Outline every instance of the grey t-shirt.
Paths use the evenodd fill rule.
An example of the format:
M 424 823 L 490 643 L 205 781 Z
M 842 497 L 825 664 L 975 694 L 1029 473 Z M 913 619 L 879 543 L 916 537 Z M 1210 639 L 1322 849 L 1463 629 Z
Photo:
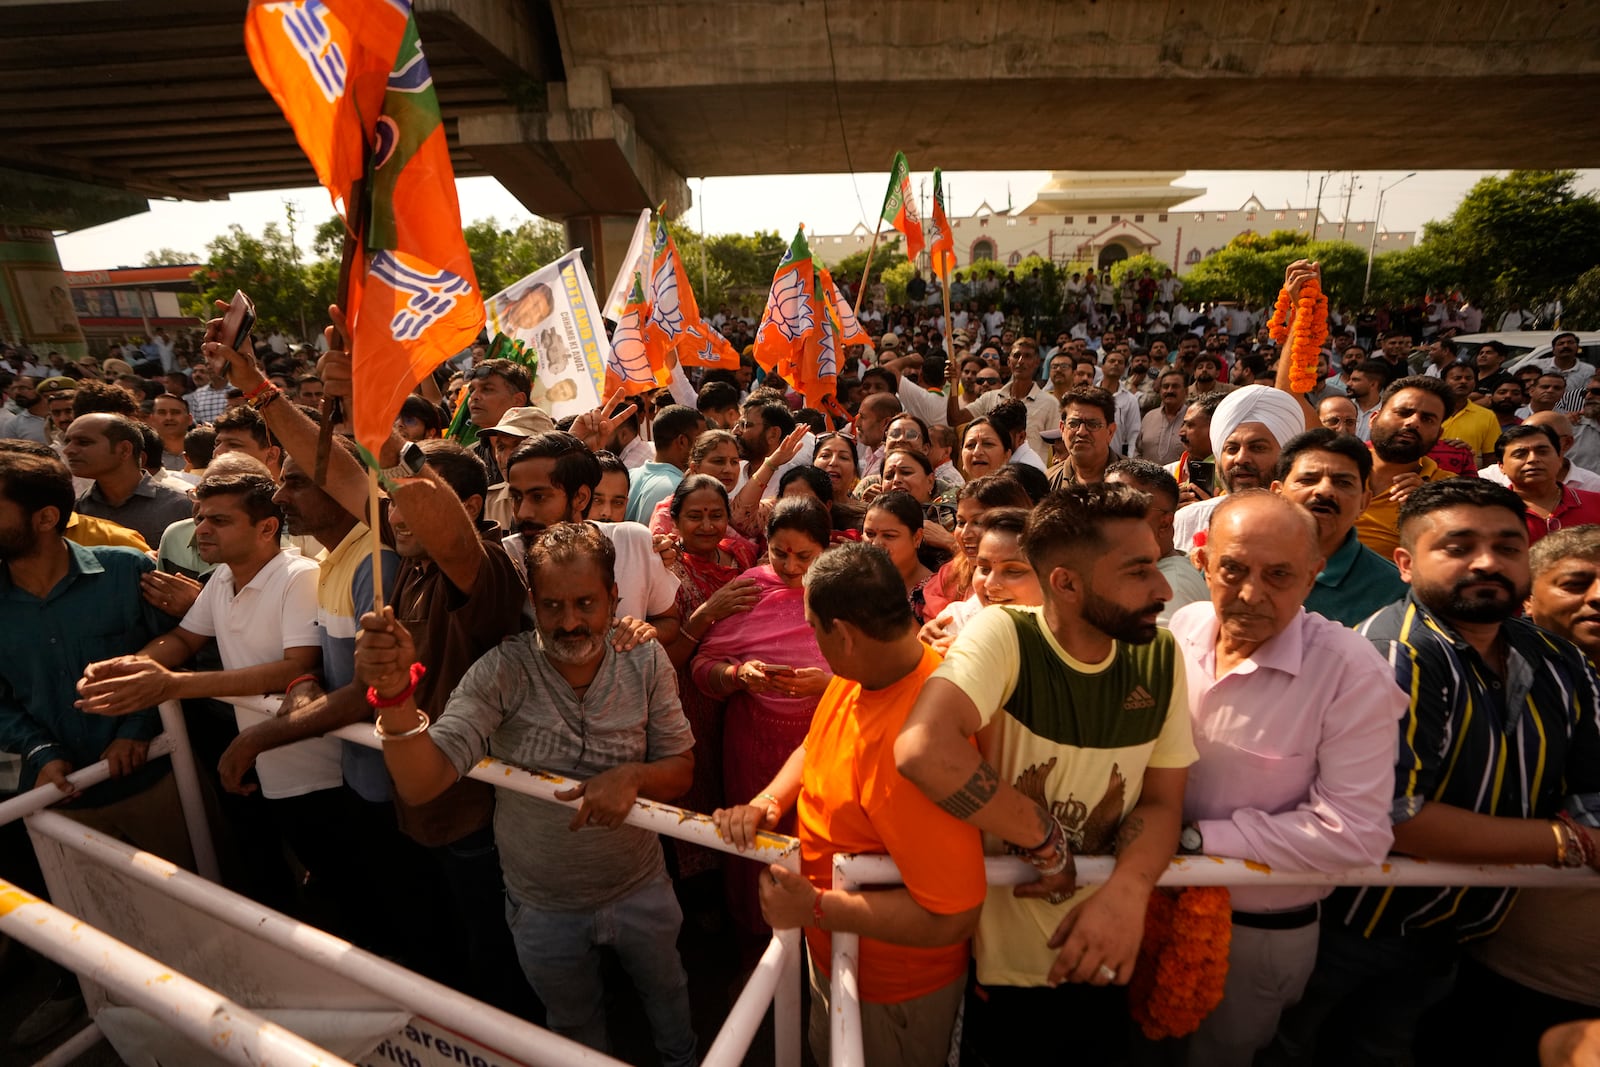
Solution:
M 676 673 L 660 643 L 652 641 L 620 654 L 607 647 L 599 669 L 581 701 L 540 649 L 535 632 L 511 636 L 472 665 L 452 694 L 429 735 L 458 772 L 464 774 L 486 755 L 523 767 L 584 779 L 624 763 L 656 761 L 692 750 L 693 738 L 678 697 Z M 544 910 L 587 911 L 621 898 L 666 874 L 657 835 L 627 825 L 610 830 L 569 831 L 572 810 L 511 791 L 500 791 L 496 801 L 495 832 L 507 888 L 519 902 Z

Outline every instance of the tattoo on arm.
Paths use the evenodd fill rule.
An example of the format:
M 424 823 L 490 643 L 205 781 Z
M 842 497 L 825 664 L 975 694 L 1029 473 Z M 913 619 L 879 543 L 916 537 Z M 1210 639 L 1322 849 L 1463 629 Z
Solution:
M 956 817 L 965 820 L 975 814 L 995 796 L 1000 785 L 997 771 L 984 760 L 977 768 L 964 786 L 937 803 L 939 807 Z
M 1114 843 L 1114 852 L 1119 853 L 1134 842 L 1144 830 L 1144 822 L 1142 818 L 1136 815 L 1129 815 L 1119 826 Z

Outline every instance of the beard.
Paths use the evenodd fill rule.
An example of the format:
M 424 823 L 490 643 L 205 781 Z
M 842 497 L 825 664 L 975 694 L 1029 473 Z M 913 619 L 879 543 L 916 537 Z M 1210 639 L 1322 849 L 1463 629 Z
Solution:
M 587 662 L 603 652 L 605 636 L 596 636 L 586 626 L 574 630 L 538 631 L 541 646 L 546 655 L 554 661 L 569 664 L 577 664 Z
M 1434 611 L 1450 620 L 1469 623 L 1497 623 L 1518 615 L 1530 592 L 1531 586 L 1520 588 L 1502 574 L 1468 576 L 1446 588 L 1441 586 L 1419 585 L 1413 576 L 1413 584 L 1419 598 Z M 1468 592 L 1468 586 L 1482 586 L 1486 584 L 1496 586 L 1504 595 L 1497 595 L 1481 588 Z
M 1371 443 L 1374 451 L 1385 461 L 1395 463 L 1410 463 L 1418 461 L 1429 452 L 1435 442 L 1425 442 L 1421 436 L 1413 431 L 1403 429 L 1391 430 L 1374 425 L 1371 429 Z
M 38 547 L 40 535 L 30 527 L 23 526 L 11 531 L 0 532 L 0 561 L 7 562 L 32 555 Z
M 1087 589 L 1081 612 L 1082 619 L 1114 639 L 1130 644 L 1141 645 L 1150 643 L 1157 636 L 1158 624 L 1152 619 L 1147 622 L 1145 616 L 1158 614 L 1164 604 L 1157 600 L 1137 610 L 1126 609 L 1098 595 L 1091 589 Z

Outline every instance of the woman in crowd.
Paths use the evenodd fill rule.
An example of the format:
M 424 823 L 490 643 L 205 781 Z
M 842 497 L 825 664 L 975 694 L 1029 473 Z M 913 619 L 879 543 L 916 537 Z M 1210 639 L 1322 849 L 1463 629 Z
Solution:
M 742 574 L 754 585 L 755 602 L 748 611 L 713 623 L 702 639 L 690 667 L 694 686 L 709 698 L 728 701 L 723 730 L 723 769 L 726 796 L 754 796 L 774 775 L 807 734 L 817 702 L 832 676 L 805 619 L 803 578 L 812 563 L 830 544 L 828 511 L 817 500 L 797 497 L 779 501 L 766 527 L 769 561 Z M 756 890 L 757 865 L 745 864 L 726 867 L 730 909 L 741 928 L 752 933 L 764 930 Z
M 692 684 L 691 662 L 698 643 L 718 621 L 750 612 L 757 600 L 756 582 L 739 576 L 754 565 L 755 547 L 729 527 L 729 497 L 723 483 L 709 474 L 688 474 L 666 503 L 677 540 L 677 557 L 673 568 L 680 582 L 676 602 L 682 625 L 676 638 L 665 648 L 678 671 L 678 688 L 683 708 L 695 737 L 693 786 L 678 803 L 691 810 L 706 811 L 722 803 L 722 701 L 709 696 Z M 716 852 L 674 840 L 678 877 L 686 878 L 718 866 Z
M 853 439 L 847 434 L 835 432 L 816 436 L 812 464 L 826 472 L 833 484 L 833 500 L 850 500 L 860 478 L 857 455 Z
M 979 530 L 978 545 L 975 554 L 971 597 L 950 604 L 922 629 L 918 637 L 943 655 L 965 624 L 987 605 L 1029 606 L 1043 604 L 1043 592 L 1037 576 L 1022 549 L 1022 541 L 1031 511 L 1020 507 L 999 507 L 987 511 L 972 525 Z
M 1019 480 L 1006 468 L 997 474 L 989 475 L 964 485 L 958 495 L 954 531 L 955 555 L 940 568 L 923 591 L 929 615 L 936 615 L 952 602 L 966 599 L 971 594 L 971 581 L 976 558 L 980 531 L 978 520 L 990 509 L 1002 507 L 1031 508 L 1032 502 Z
M 980 416 L 967 424 L 963 433 L 959 463 L 962 472 L 969 482 L 988 475 L 999 473 L 1010 461 L 1012 450 L 987 416 Z
M 862 521 L 865 509 L 858 501 L 848 499 L 842 500 L 832 497 L 833 483 L 828 474 L 818 467 L 809 465 L 791 467 L 781 478 L 778 495 L 779 500 L 802 495 L 819 501 L 829 512 L 831 531 L 831 543 L 860 540 Z
M 690 451 L 685 480 L 692 475 L 708 475 L 716 479 L 731 497 L 738 482 L 740 471 L 740 462 L 736 438 L 731 432 L 724 430 L 707 430 L 697 437 Z M 669 534 L 673 532 L 672 497 L 657 504 L 650 523 L 651 532 L 657 534 Z
M 922 506 L 905 491 L 895 489 L 882 493 L 868 508 L 863 525 L 863 540 L 885 550 L 905 583 L 908 599 L 919 624 L 924 623 L 936 613 L 927 610 L 924 588 L 933 576 L 933 571 L 919 556 L 923 547 L 925 524 Z
M 885 456 L 880 468 L 882 493 L 897 491 L 907 493 L 922 508 L 925 517 L 923 541 L 929 551 L 938 557 L 929 564 L 937 569 L 955 551 L 954 530 L 956 509 L 955 488 L 941 494 L 930 461 L 921 453 L 910 449 L 890 450 Z

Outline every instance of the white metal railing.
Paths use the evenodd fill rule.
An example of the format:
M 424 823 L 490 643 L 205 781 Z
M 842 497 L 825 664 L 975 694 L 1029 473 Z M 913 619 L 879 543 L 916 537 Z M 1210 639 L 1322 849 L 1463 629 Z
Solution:
M 220 921 L 333 972 L 532 1067 L 567 1067 L 574 1064 L 622 1065 L 620 1061 L 493 1008 L 238 895 L 149 853 L 140 851 L 47 809 L 65 796 L 52 785 L 43 785 L 0 804 L 0 825 L 25 817 L 29 829 Z M 81 921 L 0 880 L 0 929 L 156 1018 L 230 1062 L 245 1067 L 346 1063 L 340 1059 Z M 776 1067 L 800 1067 L 800 931 L 776 933 L 701 1062 L 709 1067 L 730 1067 L 742 1061 L 770 1003 L 774 1006 Z M 629 824 L 746 859 L 800 869 L 796 838 L 762 832 L 751 850 L 740 852 L 718 836 L 710 816 L 641 798 L 625 820 Z M 199 783 L 177 703 L 161 706 L 164 733 L 151 741 L 149 758 L 170 755 L 197 862 L 215 871 L 215 858 L 204 817 Z M 576 781 L 485 759 L 469 776 L 517 792 L 575 809 L 579 802 L 557 800 L 553 795 Z M 80 790 L 109 779 L 109 766 L 103 761 L 68 776 Z M 215 1041 L 208 1025 L 232 1018 L 234 1035 L 250 1032 L 250 1041 Z M 338 730 L 342 739 L 381 748 L 369 726 Z M 68 1040 L 73 1049 L 92 1046 L 101 1036 L 93 1025 Z M 65 1046 L 40 1063 L 62 1063 Z M 260 699 L 236 701 L 250 707 Z
M 1531 887 L 1600 888 L 1600 872 L 1588 869 L 1559 869 L 1538 865 L 1477 865 L 1434 862 L 1395 856 L 1382 864 L 1333 872 L 1277 871 L 1259 863 L 1213 856 L 1176 856 L 1158 883 L 1164 886 L 1284 887 L 1314 885 L 1462 886 L 1473 885 Z M 863 1067 L 865 1062 L 860 1012 L 859 969 L 859 934 L 831 932 L 832 949 L 829 1008 L 830 1059 L 834 1067 Z M 833 888 L 848 891 L 868 885 L 903 885 L 901 873 L 890 856 L 879 854 L 835 854 L 833 862 Z M 984 864 L 989 885 L 1013 886 L 1035 881 L 1039 873 L 1018 857 L 987 857 Z M 1114 857 L 1093 856 L 1076 858 L 1077 882 L 1079 886 L 1104 884 L 1115 866 Z
M 0 879 L 0 931 L 68 968 L 117 992 L 120 999 L 208 1050 L 232 1062 L 253 1067 L 304 1067 L 312 1064 L 333 1067 L 352 1067 L 341 1059 L 128 946 Z

